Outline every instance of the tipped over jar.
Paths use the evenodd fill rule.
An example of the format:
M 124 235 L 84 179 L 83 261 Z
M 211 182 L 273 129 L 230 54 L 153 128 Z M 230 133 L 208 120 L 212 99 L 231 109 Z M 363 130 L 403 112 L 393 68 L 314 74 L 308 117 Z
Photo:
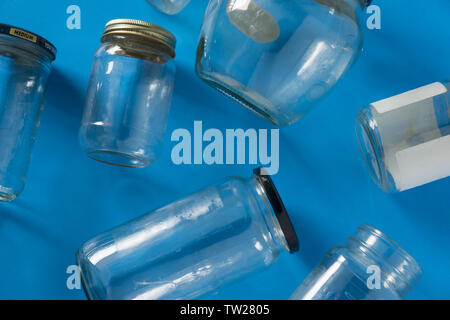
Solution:
M 450 81 L 436 82 L 402 94 L 373 103 L 360 111 L 356 124 L 356 131 L 363 157 L 373 181 L 385 191 L 391 193 L 405 191 L 450 176 L 450 106 L 449 99 Z
M 411 290 L 421 274 L 422 270 L 418 263 L 403 249 L 390 238 L 379 230 L 366 224 L 359 227 L 357 234 L 349 238 L 347 245 L 337 247 L 331 250 L 326 257 L 310 274 L 292 296 L 291 300 L 399 300 L 405 298 L 407 292 Z
M 205 189 L 184 199 L 152 212 L 94 238 L 84 244 L 76 254 L 86 295 L 91 299 L 134 300 L 153 300 L 192 299 L 209 292 L 229 282 L 273 265 L 282 253 L 288 251 L 292 253 L 298 250 L 298 240 L 284 205 L 270 177 L 255 169 L 254 175 L 248 179 L 237 178 L 229 178 L 218 184 Z
M 263 0 L 211 0 L 205 15 L 197 54 L 196 71 L 200 78 L 213 87 L 278 126 L 284 126 L 294 123 L 306 114 L 336 83 L 357 59 L 362 46 L 362 29 L 361 17 L 370 1 L 354 0 L 299 0 L 285 1 Z
M 81 128 L 79 134 L 81 147 L 90 158 L 104 163 L 128 167 L 143 168 L 156 161 L 161 151 L 171 102 L 176 70 L 174 62 L 176 38 L 168 31 L 151 23 L 137 20 L 121 19 L 108 22 L 101 40 L 102 44 L 95 55 Z

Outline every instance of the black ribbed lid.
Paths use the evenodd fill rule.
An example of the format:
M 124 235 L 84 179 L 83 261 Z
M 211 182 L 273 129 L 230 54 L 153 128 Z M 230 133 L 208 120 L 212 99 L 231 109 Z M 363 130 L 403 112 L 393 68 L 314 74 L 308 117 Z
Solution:
M 278 221 L 287 243 L 290 254 L 299 251 L 299 243 L 298 238 L 289 216 L 282 200 L 273 181 L 269 175 L 264 174 L 264 168 L 258 168 L 254 170 L 254 173 L 261 184 L 267 197 L 269 200 Z
M 47 51 L 51 55 L 53 60 L 55 60 L 57 51 L 56 47 L 50 42 L 44 38 L 36 34 L 18 27 L 0 23 L 0 34 L 3 34 L 22 39 L 33 43 Z

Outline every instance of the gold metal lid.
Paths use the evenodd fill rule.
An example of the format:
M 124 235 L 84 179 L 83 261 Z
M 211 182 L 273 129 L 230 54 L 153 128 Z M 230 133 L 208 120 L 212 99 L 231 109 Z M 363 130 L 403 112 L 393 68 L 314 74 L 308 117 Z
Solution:
M 102 39 L 107 36 L 115 34 L 118 35 L 132 35 L 140 37 L 144 39 L 152 42 L 156 42 L 166 47 L 169 51 L 172 57 L 176 56 L 175 55 L 176 39 L 172 33 L 165 29 L 157 25 L 147 22 L 139 20 L 127 19 L 117 19 L 108 22 L 105 27 L 105 30 L 103 34 Z

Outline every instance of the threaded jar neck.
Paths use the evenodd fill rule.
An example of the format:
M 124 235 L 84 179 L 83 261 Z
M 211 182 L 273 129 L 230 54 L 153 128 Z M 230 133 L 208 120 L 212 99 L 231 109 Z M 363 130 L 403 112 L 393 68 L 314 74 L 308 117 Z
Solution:
M 380 268 L 383 275 L 383 284 L 385 288 L 390 288 L 396 291 L 400 297 L 404 298 L 407 292 L 411 290 L 414 284 L 422 274 L 422 270 L 418 263 L 402 248 L 390 238 L 379 230 L 369 225 L 365 224 L 358 228 L 358 233 L 354 236 L 350 237 L 347 246 L 349 250 L 359 255 L 363 255 L 366 259 L 364 259 L 365 263 L 370 264 L 372 263 Z

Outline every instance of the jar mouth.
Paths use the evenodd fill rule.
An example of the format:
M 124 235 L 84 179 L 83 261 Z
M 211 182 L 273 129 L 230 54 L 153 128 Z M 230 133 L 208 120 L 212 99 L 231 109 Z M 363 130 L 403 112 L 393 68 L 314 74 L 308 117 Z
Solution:
M 121 152 L 114 151 L 108 150 L 85 150 L 86 154 L 92 159 L 106 164 L 124 167 L 135 168 L 142 168 L 146 167 L 150 165 L 150 161 L 145 158 L 134 155 Z
M 388 274 L 387 281 L 397 287 L 399 291 L 403 293 L 412 288 L 412 283 L 416 283 L 423 272 L 421 267 L 411 255 L 392 239 L 381 231 L 368 224 L 364 224 L 358 228 L 358 232 L 356 235 L 349 238 L 350 242 L 356 244 L 357 248 L 367 255 L 375 257 L 381 262 L 382 266 L 391 270 L 386 273 Z M 395 283 L 398 278 L 402 279 L 401 283 Z
M 376 184 L 382 188 L 387 192 L 386 187 L 386 177 L 384 172 L 383 157 L 384 152 L 381 145 L 376 122 L 371 115 L 368 110 L 361 110 L 356 121 L 356 134 L 359 146 L 362 156 L 371 178 L 374 182 Z

